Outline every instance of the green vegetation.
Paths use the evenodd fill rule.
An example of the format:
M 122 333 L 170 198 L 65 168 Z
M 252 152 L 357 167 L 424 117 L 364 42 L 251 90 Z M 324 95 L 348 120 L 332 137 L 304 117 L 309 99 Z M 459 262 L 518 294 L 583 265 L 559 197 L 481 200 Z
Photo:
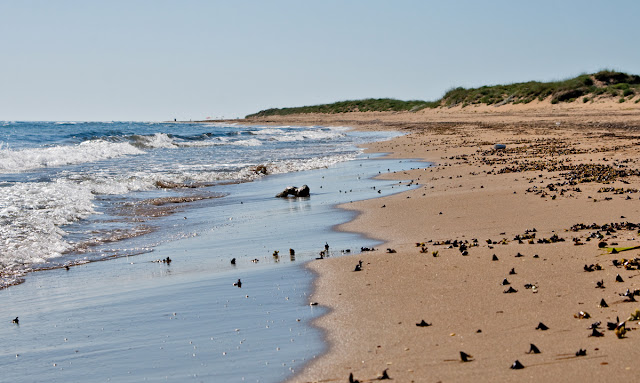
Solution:
M 286 108 L 275 108 L 264 110 L 254 114 L 248 115 L 247 118 L 256 117 L 262 117 L 276 115 L 307 114 L 308 113 L 329 113 L 327 114 L 354 112 L 385 111 L 415 111 L 429 107 L 435 107 L 440 104 L 436 102 L 414 101 L 404 101 L 386 98 L 374 99 L 352 100 L 338 102 L 330 104 L 326 104 L 311 106 L 294 107 Z
M 536 100 L 541 101 L 548 100 L 553 104 L 580 100 L 584 103 L 604 97 L 618 98 L 618 102 L 624 102 L 626 97 L 631 99 L 640 93 L 640 76 L 609 70 L 603 70 L 593 74 L 583 74 L 571 79 L 552 82 L 541 82 L 533 81 L 503 85 L 486 86 L 468 89 L 460 87 L 447 91 L 441 99 L 434 101 L 405 101 L 386 98 L 342 101 L 330 104 L 285 108 L 274 108 L 261 111 L 247 116 L 247 118 L 280 115 L 315 113 L 333 114 L 337 113 L 377 111 L 381 112 L 392 111 L 409 111 L 414 112 L 426 108 L 480 105 L 526 104 Z
M 613 97 L 619 96 L 621 92 L 625 97 L 633 95 L 640 89 L 640 76 L 605 70 L 591 75 L 585 74 L 567 80 L 545 83 L 534 81 L 504 85 L 486 86 L 470 89 L 458 88 L 448 91 L 441 100 L 441 106 L 455 106 L 459 104 L 465 104 L 472 105 L 477 104 L 498 105 L 510 103 L 514 104 L 527 103 L 536 100 L 542 101 L 548 98 L 553 105 L 562 102 L 572 102 L 581 97 L 583 101 L 592 99 L 596 96 L 607 94 Z
M 638 249 L 640 248 L 640 246 L 633 246 L 631 247 L 627 247 L 609 248 L 605 248 L 606 251 L 610 253 L 618 253 L 620 252 Z M 615 252 L 614 251 L 615 249 Z

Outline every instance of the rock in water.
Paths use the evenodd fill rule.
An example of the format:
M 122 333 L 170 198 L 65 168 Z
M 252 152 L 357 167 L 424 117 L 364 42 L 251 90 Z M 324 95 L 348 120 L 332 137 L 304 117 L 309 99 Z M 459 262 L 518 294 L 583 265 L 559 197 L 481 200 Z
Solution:
M 277 198 L 284 198 L 288 197 L 289 194 L 294 194 L 296 189 L 296 188 L 292 186 L 288 186 L 290 187 L 287 187 L 281 192 L 276 195 Z
M 309 197 L 310 195 L 310 190 L 308 186 L 306 185 L 304 185 L 297 189 L 297 192 L 296 197 Z
M 310 190 L 308 186 L 304 185 L 300 187 L 299 188 L 291 186 L 286 187 L 284 190 L 276 195 L 277 198 L 285 198 L 291 195 L 295 197 L 309 197 L 310 195 Z

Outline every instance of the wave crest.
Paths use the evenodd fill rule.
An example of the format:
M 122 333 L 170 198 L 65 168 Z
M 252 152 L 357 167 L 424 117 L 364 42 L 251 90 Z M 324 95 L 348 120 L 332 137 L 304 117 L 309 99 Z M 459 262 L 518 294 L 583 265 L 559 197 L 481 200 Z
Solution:
M 5 147 L 0 147 L 0 173 L 14 173 L 37 169 L 41 168 L 65 166 L 97 161 L 131 155 L 136 155 L 144 153 L 144 152 L 128 143 L 124 142 L 116 143 L 103 140 L 90 140 L 76 145 L 66 146 L 59 146 L 40 148 L 34 148 L 15 150 Z

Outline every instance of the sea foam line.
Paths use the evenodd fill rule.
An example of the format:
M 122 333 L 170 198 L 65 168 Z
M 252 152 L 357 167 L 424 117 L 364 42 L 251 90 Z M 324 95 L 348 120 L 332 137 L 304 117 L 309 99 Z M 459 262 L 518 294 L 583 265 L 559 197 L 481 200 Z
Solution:
M 42 168 L 55 167 L 85 163 L 120 157 L 128 155 L 138 155 L 145 152 L 125 142 L 117 143 L 108 142 L 103 140 L 92 140 L 83 142 L 79 144 L 70 146 L 58 146 L 43 148 L 34 148 L 15 150 L 5 147 L 0 147 L 0 173 L 14 173 Z

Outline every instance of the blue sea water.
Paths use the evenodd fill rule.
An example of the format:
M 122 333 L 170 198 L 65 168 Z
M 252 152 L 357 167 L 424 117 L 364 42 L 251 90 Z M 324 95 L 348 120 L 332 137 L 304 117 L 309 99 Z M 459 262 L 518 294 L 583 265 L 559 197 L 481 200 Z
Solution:
M 269 174 L 280 174 L 324 167 L 354 158 L 358 152 L 354 145 L 378 138 L 376 134 L 347 134 L 346 128 L 237 126 L 226 124 L 202 124 L 115 122 L 2 122 L 0 126 L 0 253 L 1 287 L 20 282 L 26 272 L 35 269 L 75 264 L 148 251 L 159 242 L 178 239 L 192 234 L 188 232 L 167 232 L 158 218 L 172 214 L 184 203 L 223 197 L 216 186 L 226 183 L 251 181 Z M 127 241 L 125 247 L 118 244 L 135 237 L 145 238 L 137 241 Z
M 0 349 L 0 371 L 10 381 L 171 381 L 278 382 L 284 380 L 325 349 L 321 332 L 309 324 L 324 311 L 322 306 L 309 306 L 313 276 L 301 264 L 316 257 L 327 241 L 334 256 L 378 243 L 357 235 L 333 231 L 331 226 L 347 221 L 353 214 L 337 209 L 334 205 L 407 190 L 396 182 L 371 180 L 377 173 L 425 166 L 411 161 L 368 159 L 356 145 L 389 138 L 394 134 L 352 132 L 345 128 L 162 123 L 50 123 L 0 122 L 0 221 L 0 263 L 3 287 L 26 279 L 26 283 L 0 290 L 0 302 L 7 317 L 0 321 L 4 347 Z M 310 185 L 312 198 L 296 199 L 273 198 L 286 185 Z M 169 265 L 153 261 L 168 257 L 174 261 Z M 244 282 L 242 288 L 231 286 L 238 278 Z M 11 323 L 12 317 L 20 315 L 20 326 Z

